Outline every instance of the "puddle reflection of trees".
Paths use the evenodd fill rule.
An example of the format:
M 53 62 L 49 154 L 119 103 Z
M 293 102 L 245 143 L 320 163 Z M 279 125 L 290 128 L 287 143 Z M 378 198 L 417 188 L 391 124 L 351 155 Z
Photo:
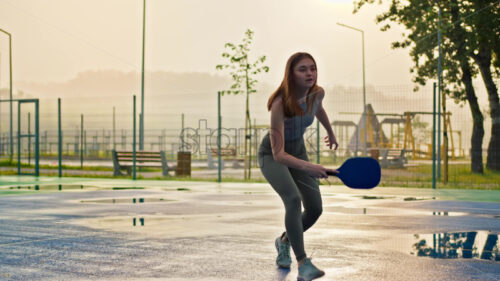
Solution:
M 464 258 L 468 259 L 473 258 L 478 258 L 488 260 L 500 261 L 500 252 L 497 244 L 498 238 L 498 234 L 490 233 L 480 233 L 481 236 L 487 236 L 483 247 L 481 253 L 479 252 L 478 247 L 483 246 L 481 242 L 475 240 L 478 236 L 478 232 L 442 233 L 432 234 L 432 245 L 428 244 L 426 239 L 421 239 L 419 234 L 414 234 L 415 239 L 420 240 L 412 246 L 415 251 L 417 256 L 425 256 L 435 258 L 451 259 L 456 258 Z

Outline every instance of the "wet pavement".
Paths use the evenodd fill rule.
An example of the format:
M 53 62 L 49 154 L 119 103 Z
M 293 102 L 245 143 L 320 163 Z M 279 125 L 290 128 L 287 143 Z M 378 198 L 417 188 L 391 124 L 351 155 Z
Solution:
M 280 270 L 275 265 L 274 239 L 283 231 L 284 213 L 281 201 L 268 184 L 122 180 L 41 178 L 0 176 L 0 207 L 0 280 L 296 280 L 298 268 L 294 259 L 291 270 Z M 377 188 L 363 192 L 333 185 L 320 187 L 323 197 L 323 214 L 315 225 L 305 234 L 306 250 L 313 262 L 326 271 L 326 276 L 318 280 L 498 280 L 500 275 L 500 258 L 498 236 L 500 232 L 500 191 L 439 190 L 400 188 Z

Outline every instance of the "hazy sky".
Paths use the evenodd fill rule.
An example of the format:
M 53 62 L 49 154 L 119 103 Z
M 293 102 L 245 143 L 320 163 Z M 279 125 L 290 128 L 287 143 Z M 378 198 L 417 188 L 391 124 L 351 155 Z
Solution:
M 368 87 L 367 102 L 376 102 L 370 88 L 380 90 L 392 88 L 397 90 L 382 92 L 389 98 L 401 98 L 401 110 L 411 110 L 412 102 L 402 102 L 412 91 L 403 89 L 411 88 L 412 84 L 409 69 L 412 64 L 407 49 L 392 50 L 390 46 L 393 41 L 400 40 L 404 30 L 396 25 L 387 32 L 381 32 L 374 18 L 387 9 L 387 5 L 366 5 L 359 13 L 354 15 L 352 1 L 338 0 L 147 0 L 146 15 L 146 71 L 205 72 L 216 74 L 229 78 L 228 74 L 215 70 L 215 65 L 226 62 L 221 56 L 226 42 L 240 43 L 248 27 L 255 32 L 250 56 L 254 58 L 265 54 L 271 71 L 256 78 L 267 83 L 273 88 L 277 87 L 282 79 L 286 61 L 291 54 L 298 51 L 308 51 L 316 58 L 319 73 L 318 84 L 325 86 L 342 86 L 360 90 L 362 83 L 361 33 L 339 26 L 338 22 L 365 30 L 366 80 Z M 135 77 L 140 78 L 142 42 L 142 0 L 0 0 L 0 27 L 13 35 L 13 63 L 14 90 L 16 94 L 16 82 L 53 82 L 64 83 L 85 71 L 113 70 L 126 72 Z M 0 88 L 8 88 L 8 38 L 0 33 Z M 150 95 L 159 94 L 147 92 L 148 100 L 146 106 L 176 107 L 168 113 L 180 117 L 181 101 L 193 98 L 174 95 L 174 101 L 161 102 Z M 252 106 L 259 124 L 268 123 L 268 114 L 264 105 L 269 93 L 263 93 L 265 97 L 253 97 L 251 102 L 261 102 Z M 488 105 L 482 81 L 478 78 L 475 84 L 481 106 L 484 110 Z M 190 117 L 194 120 L 216 113 L 215 108 L 207 109 L 204 102 L 198 112 L 204 115 Z M 345 101 L 344 97 L 332 93 L 328 97 L 330 105 Z M 472 124 L 462 120 L 454 127 L 469 133 L 469 128 L 461 128 L 459 124 Z M 70 94 L 74 99 L 85 98 L 76 90 Z M 470 113 L 466 105 L 461 111 L 465 119 Z M 423 94 L 423 102 L 430 103 L 430 95 Z M 124 91 L 123 98 L 129 99 L 130 92 Z M 242 105 L 237 99 L 225 99 L 234 103 Z M 332 120 L 346 117 L 332 114 Z M 489 128 L 489 120 L 486 114 L 485 128 Z M 376 111 L 392 110 L 378 106 Z M 233 103 L 224 108 L 236 108 Z M 82 112 L 90 107 L 82 105 Z M 136 83 L 133 90 L 137 90 L 140 85 Z M 146 89 L 151 86 L 146 79 Z M 213 102 L 213 98 L 207 97 L 207 101 Z M 154 122 L 152 117 L 145 122 Z M 453 107 L 451 100 L 448 107 Z
M 146 15 L 146 71 L 206 72 L 223 74 L 215 70 L 215 65 L 224 62 L 220 55 L 226 42 L 240 42 L 247 27 L 255 32 L 251 56 L 267 55 L 270 72 L 259 79 L 277 85 L 282 78 L 286 59 L 296 51 L 309 51 L 317 60 L 319 71 L 319 83 L 325 85 L 341 84 L 360 87 L 362 79 L 361 62 L 361 33 L 336 25 L 337 21 L 365 30 L 366 80 L 369 85 L 410 85 L 409 63 L 408 50 L 390 50 L 390 43 L 398 38 L 403 30 L 396 28 L 388 32 L 381 32 L 373 20 L 385 7 L 376 5 L 366 6 L 358 14 L 352 15 L 353 1 L 340 0 L 147 0 Z M 115 70 L 141 72 L 142 28 L 142 0 L 0 0 L 0 27 L 13 34 L 14 81 L 64 81 L 75 77 L 77 73 L 89 70 Z M 0 87 L 8 87 L 8 41 L 6 35 L 0 34 Z

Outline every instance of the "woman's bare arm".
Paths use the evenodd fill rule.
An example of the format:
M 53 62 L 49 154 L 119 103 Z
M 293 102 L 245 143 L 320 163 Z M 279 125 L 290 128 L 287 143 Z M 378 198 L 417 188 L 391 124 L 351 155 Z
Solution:
M 330 124 L 327 114 L 322 105 L 322 101 L 325 95 L 324 91 L 321 88 L 321 90 L 318 94 L 318 105 L 317 110 L 315 115 L 318 120 L 326 130 L 328 134 L 333 134 L 333 131 Z
M 317 111 L 315 116 L 320 122 L 326 130 L 328 135 L 328 136 L 325 137 L 325 141 L 326 145 L 332 149 L 332 145 L 334 150 L 337 150 L 338 146 L 338 142 L 337 141 L 329 120 L 327 114 L 322 105 L 322 101 L 325 95 L 324 91 L 321 87 L 318 93 L 318 98 L 319 98 Z

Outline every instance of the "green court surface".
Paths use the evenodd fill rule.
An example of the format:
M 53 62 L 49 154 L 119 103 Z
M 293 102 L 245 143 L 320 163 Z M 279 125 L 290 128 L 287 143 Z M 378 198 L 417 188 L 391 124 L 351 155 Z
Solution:
M 147 180 L 114 179 L 88 178 L 67 177 L 69 178 L 47 177 L 17 176 L 0 176 L 0 195 L 23 194 L 30 194 L 36 192 L 55 192 L 67 190 L 87 190 L 140 189 L 173 189 L 182 188 L 188 186 L 191 188 L 201 187 L 220 187 L 226 189 L 249 190 L 262 190 L 269 186 L 269 192 L 272 188 L 266 183 L 233 183 L 235 182 L 222 183 L 191 181 Z M 437 189 L 433 189 L 390 187 L 379 187 L 369 190 L 354 190 L 341 185 L 321 185 L 322 193 L 326 194 L 339 192 L 366 195 L 384 195 L 403 196 L 409 201 L 427 199 L 468 201 L 489 202 L 500 202 L 500 191 L 496 190 Z

